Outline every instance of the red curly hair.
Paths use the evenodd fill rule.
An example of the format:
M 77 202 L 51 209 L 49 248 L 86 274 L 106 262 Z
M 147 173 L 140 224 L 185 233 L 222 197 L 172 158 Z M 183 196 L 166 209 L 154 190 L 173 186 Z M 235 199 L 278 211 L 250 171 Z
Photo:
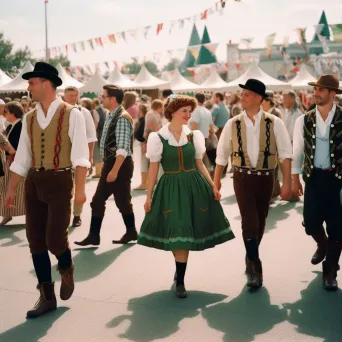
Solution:
M 193 98 L 188 96 L 180 95 L 175 96 L 177 97 L 172 97 L 172 94 L 167 100 L 165 106 L 164 114 L 165 118 L 170 122 L 172 118 L 172 114 L 179 110 L 180 108 L 190 106 L 192 112 L 197 107 L 197 103 L 196 99 Z

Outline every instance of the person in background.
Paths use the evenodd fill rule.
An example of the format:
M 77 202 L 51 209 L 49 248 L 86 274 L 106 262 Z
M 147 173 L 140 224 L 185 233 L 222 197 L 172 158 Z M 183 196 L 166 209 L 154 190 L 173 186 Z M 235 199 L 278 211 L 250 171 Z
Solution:
M 235 93 L 234 93 L 230 95 L 230 105 L 228 108 L 230 113 L 230 117 L 234 117 L 240 114 L 243 110 L 241 104 L 241 98 L 239 94 Z
M 164 103 L 170 95 L 174 93 L 173 92 L 171 89 L 166 89 L 162 91 L 162 95 L 161 99 Z
M 31 108 L 30 103 L 31 102 L 28 96 L 22 96 L 21 100 L 20 102 L 24 110 L 24 114 L 25 113 L 29 112 Z
M 3 218 L 0 224 L 4 225 L 11 221 L 13 217 L 22 216 L 26 215 L 25 207 L 24 192 L 25 182 L 21 182 L 17 189 L 17 193 L 14 209 L 6 208 L 4 204 L 7 190 L 10 180 L 10 166 L 13 160 L 14 156 L 6 152 L 2 159 L 2 163 L 5 175 L 0 180 L 0 193 L 1 201 L 0 214 Z M 20 103 L 14 101 L 6 104 L 4 111 L 5 118 L 9 124 L 6 129 L 6 137 L 14 150 L 17 150 L 22 129 L 22 119 L 24 115 L 24 110 Z
M 146 157 L 146 148 L 144 148 L 146 145 L 146 140 L 144 136 L 145 124 L 145 119 L 147 112 L 148 109 L 146 105 L 139 105 L 139 121 L 136 123 L 134 131 L 134 138 L 138 141 L 140 142 L 141 148 L 141 160 L 140 164 L 141 172 L 141 185 L 133 190 L 146 190 L 147 188 L 147 174 L 149 163 L 148 159 Z
M 143 94 L 142 96 L 141 94 L 140 100 L 140 104 L 144 105 L 148 106 L 147 107 L 149 111 L 150 105 L 150 99 L 147 95 Z
M 89 160 L 92 166 L 94 146 L 96 141 L 97 141 L 96 132 L 94 121 L 90 111 L 85 108 L 79 105 L 78 108 L 83 115 L 85 120 L 86 128 L 86 135 L 88 140 L 89 156 Z M 64 94 L 65 102 L 73 106 L 77 106 L 79 99 L 79 92 L 77 88 L 71 86 L 64 89 Z M 74 219 L 73 217 L 72 227 L 79 227 L 82 223 L 81 216 L 83 209 L 83 205 L 77 205 L 74 203 L 73 211 Z
M 0 132 L 2 135 L 5 131 L 6 129 L 6 120 L 4 116 L 5 103 L 1 98 L 0 101 Z
M 6 104 L 12 101 L 13 100 L 9 97 L 5 97 L 4 100 L 5 104 Z
M 88 98 L 81 98 L 80 100 L 80 104 L 83 108 L 87 109 L 92 115 L 92 113 L 94 109 L 94 104 L 92 99 Z M 93 118 L 93 115 L 92 116 Z
M 102 133 L 105 121 L 108 114 L 108 110 L 105 109 L 98 98 L 94 98 L 96 99 L 93 99 L 94 110 L 92 112 L 93 117 L 95 125 L 97 138 L 97 142 L 95 143 L 93 161 L 95 165 L 95 174 L 92 178 L 100 178 L 101 173 L 103 165 L 103 160 L 100 154 L 100 143 L 102 135 Z
M 280 110 L 275 106 L 274 92 L 272 91 L 266 91 L 267 97 L 263 100 L 262 107 L 262 108 L 264 111 L 274 115 L 279 118 L 282 119 L 282 114 Z
M 139 109 L 138 111 L 137 96 L 135 92 L 126 91 L 124 95 L 123 104 L 122 104 L 125 109 L 130 115 L 132 117 L 134 125 L 138 120 L 138 115 Z
M 216 133 L 216 134 L 218 138 L 219 139 L 223 129 L 230 117 L 230 115 L 229 111 L 227 107 L 224 103 L 224 98 L 223 94 L 218 92 L 214 94 L 214 101 L 216 105 L 217 106 L 213 109 L 212 114 L 213 122 L 218 129 Z

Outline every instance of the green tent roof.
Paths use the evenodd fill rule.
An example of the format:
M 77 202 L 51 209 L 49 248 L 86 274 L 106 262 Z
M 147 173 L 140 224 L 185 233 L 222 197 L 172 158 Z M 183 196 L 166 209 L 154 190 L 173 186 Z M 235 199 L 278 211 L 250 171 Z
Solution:
M 210 44 L 211 42 L 207 28 L 208 27 L 205 27 L 201 43 L 202 45 L 200 49 L 199 55 L 196 62 L 196 65 L 200 65 L 207 64 L 217 63 L 217 60 L 215 54 L 213 54 L 203 45 L 206 44 Z
M 190 74 L 187 69 L 195 66 L 196 61 L 194 57 L 188 49 L 187 48 L 186 55 L 179 68 L 181 73 L 184 75 L 182 76 L 188 76 L 188 74 Z M 201 44 L 201 42 L 196 25 L 194 25 L 192 31 L 188 47 Z
M 326 16 L 325 11 L 323 11 L 320 18 L 319 23 L 323 25 L 322 31 L 321 31 L 320 35 L 326 37 L 329 41 L 330 39 L 330 34 L 329 27 Z M 313 39 L 312 42 L 320 42 L 320 41 L 317 34 L 315 34 Z

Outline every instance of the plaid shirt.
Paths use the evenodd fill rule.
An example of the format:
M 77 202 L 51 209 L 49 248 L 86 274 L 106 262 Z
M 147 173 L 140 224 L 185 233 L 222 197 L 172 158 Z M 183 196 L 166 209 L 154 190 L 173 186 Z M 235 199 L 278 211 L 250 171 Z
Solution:
M 116 125 L 115 133 L 117 146 L 117 150 L 123 149 L 127 152 L 127 156 L 131 156 L 133 154 L 131 148 L 131 137 L 133 133 L 133 128 L 130 122 L 126 118 L 120 117 Z M 108 132 L 111 122 L 118 110 L 123 107 L 120 106 L 117 108 L 108 115 L 104 124 L 102 135 L 100 143 L 100 153 L 102 158 L 104 158 L 105 145 Z

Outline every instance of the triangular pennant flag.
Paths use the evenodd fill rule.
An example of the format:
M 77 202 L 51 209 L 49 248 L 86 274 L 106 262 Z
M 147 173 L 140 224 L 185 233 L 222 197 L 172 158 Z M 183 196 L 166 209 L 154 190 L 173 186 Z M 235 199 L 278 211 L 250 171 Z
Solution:
M 68 45 L 65 45 L 65 52 L 67 56 L 68 54 Z
M 99 38 L 95 38 L 95 43 L 98 45 L 103 47 L 103 42 L 101 37 L 97 37 Z
M 82 51 L 85 51 L 85 43 L 86 42 L 82 41 L 78 43 L 80 44 L 79 45 Z
M 298 34 L 299 39 L 299 43 L 302 47 L 304 50 L 306 54 L 308 54 L 306 38 L 306 28 L 297 28 L 296 30 Z
M 151 28 L 151 26 L 146 26 L 144 29 L 144 37 L 147 39 L 149 31 Z
M 243 38 L 245 39 L 241 39 L 241 44 L 245 45 L 248 49 L 251 49 L 251 45 L 254 39 L 255 38 Z
M 94 50 L 95 49 L 94 46 L 93 39 L 89 39 L 88 42 L 92 49 Z
M 276 35 L 276 33 L 273 33 L 269 35 L 266 38 L 266 46 L 268 57 L 269 58 L 271 58 L 271 52 L 272 48 Z
M 190 46 L 188 49 L 191 53 L 195 59 L 196 61 L 199 55 L 200 50 L 202 45 L 196 45 L 194 46 Z
M 170 25 L 169 34 L 171 34 L 173 30 L 174 29 L 176 24 L 177 24 L 177 21 L 173 20 L 175 21 L 171 21 Z
M 72 43 L 72 47 L 75 53 L 77 53 L 77 47 L 76 43 Z
M 121 36 L 124 41 L 126 41 L 126 32 L 122 31 L 124 32 L 121 32 Z
M 109 35 L 108 36 L 108 40 L 113 44 L 117 43 L 116 42 L 115 34 L 111 34 Z
M 219 44 L 217 43 L 209 43 L 202 45 L 214 55 Z
M 183 28 L 185 23 L 184 19 L 179 19 L 179 28 L 182 29 Z
M 220 0 L 221 4 L 221 7 L 224 8 L 226 3 L 226 0 Z
M 157 34 L 158 36 L 160 32 L 161 32 L 163 28 L 163 23 L 159 24 L 157 26 Z
M 206 20 L 207 18 L 208 13 L 208 9 L 206 10 L 202 13 L 201 14 L 201 20 Z
M 286 49 L 287 48 L 289 47 L 289 36 L 285 36 L 283 40 L 283 42 L 282 47 Z
M 109 63 L 108 62 L 104 62 L 104 63 L 107 68 L 108 70 L 109 68 Z
M 137 40 L 137 29 L 133 29 L 135 30 L 130 30 L 129 32 L 131 36 L 134 40 Z

